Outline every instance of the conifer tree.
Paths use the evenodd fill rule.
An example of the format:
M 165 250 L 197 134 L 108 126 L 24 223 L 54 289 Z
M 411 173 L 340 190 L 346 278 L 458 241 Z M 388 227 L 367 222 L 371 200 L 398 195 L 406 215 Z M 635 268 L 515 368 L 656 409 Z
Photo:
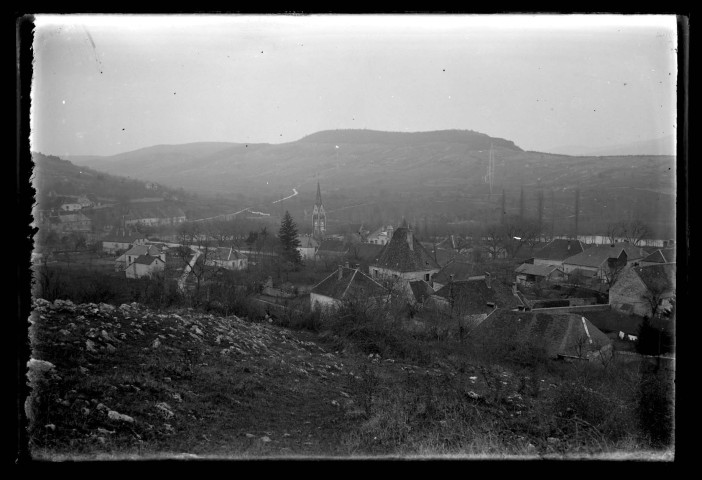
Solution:
M 297 227 L 293 219 L 287 210 L 286 211 L 282 221 L 278 236 L 281 244 L 282 252 L 283 257 L 294 264 L 299 264 L 303 262 L 299 250 L 300 244 Z

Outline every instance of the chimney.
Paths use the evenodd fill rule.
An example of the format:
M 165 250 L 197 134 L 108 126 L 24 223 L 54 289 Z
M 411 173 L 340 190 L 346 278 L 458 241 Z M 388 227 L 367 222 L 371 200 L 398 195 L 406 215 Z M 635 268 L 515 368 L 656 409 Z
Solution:
M 490 273 L 486 272 L 485 273 L 485 279 L 487 288 L 491 288 L 491 282 Z
M 570 251 L 571 247 L 570 241 L 568 241 L 567 244 L 567 250 Z
M 343 276 L 343 267 L 344 266 L 340 265 L 338 267 L 338 280 L 341 280 Z
M 345 267 L 348 268 L 349 268 L 349 263 L 347 260 L 345 263 Z
M 360 266 L 360 264 L 356 263 L 355 265 L 354 263 L 354 268 L 357 270 L 359 270 Z

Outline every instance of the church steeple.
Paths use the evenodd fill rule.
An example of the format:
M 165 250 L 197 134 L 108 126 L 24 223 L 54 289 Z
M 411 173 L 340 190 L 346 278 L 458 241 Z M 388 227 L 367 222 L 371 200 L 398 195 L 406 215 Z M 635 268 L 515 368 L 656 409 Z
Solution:
M 320 185 L 317 181 L 317 191 L 315 204 L 313 208 L 313 235 L 319 238 L 323 236 L 326 230 L 326 214 L 322 202 Z

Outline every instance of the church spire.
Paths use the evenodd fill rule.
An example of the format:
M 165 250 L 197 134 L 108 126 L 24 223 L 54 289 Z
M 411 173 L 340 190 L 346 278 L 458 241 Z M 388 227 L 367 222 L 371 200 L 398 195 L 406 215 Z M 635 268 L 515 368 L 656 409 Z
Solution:
M 317 185 L 317 191 L 315 204 L 313 208 L 313 236 L 317 238 L 321 238 L 324 234 L 326 230 L 326 214 L 323 207 L 322 202 L 320 185 L 318 180 Z

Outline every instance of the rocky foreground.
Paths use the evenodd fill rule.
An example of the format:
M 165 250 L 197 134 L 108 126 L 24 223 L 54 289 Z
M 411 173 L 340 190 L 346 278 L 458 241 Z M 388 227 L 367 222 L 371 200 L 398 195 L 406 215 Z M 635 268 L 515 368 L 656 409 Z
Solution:
M 52 302 L 35 300 L 30 329 L 32 355 L 27 367 L 31 394 L 26 401 L 30 452 L 34 459 L 63 460 L 67 459 L 323 457 L 434 454 L 558 455 L 582 444 L 583 451 L 608 448 L 601 431 L 581 421 L 565 398 L 598 398 L 608 418 L 620 418 L 630 406 L 604 391 L 598 392 L 569 383 L 557 386 L 552 377 L 529 376 L 494 365 L 469 362 L 462 352 L 446 352 L 419 363 L 344 350 L 339 339 L 301 330 L 291 330 L 263 321 L 251 321 L 233 316 L 221 317 L 188 309 L 155 311 L 138 304 L 80 304 L 59 300 Z M 575 425 L 576 439 L 585 435 L 596 440 L 571 442 Z

